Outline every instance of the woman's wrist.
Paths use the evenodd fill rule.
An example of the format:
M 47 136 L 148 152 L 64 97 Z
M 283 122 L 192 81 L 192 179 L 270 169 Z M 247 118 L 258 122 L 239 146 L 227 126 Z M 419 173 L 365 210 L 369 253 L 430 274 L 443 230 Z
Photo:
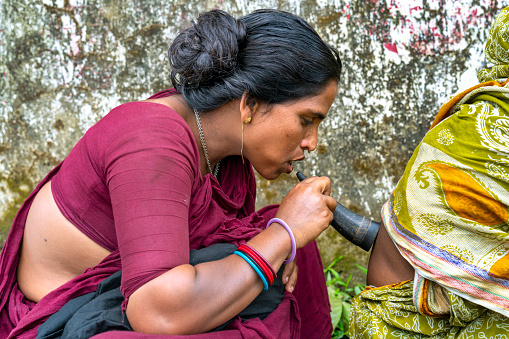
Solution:
M 270 227 L 271 224 L 276 223 L 283 227 L 287 232 L 290 238 L 292 247 L 291 252 L 289 258 L 284 261 L 285 265 L 293 261 L 295 257 L 296 253 L 297 246 L 296 243 L 295 238 L 291 229 L 286 223 L 286 222 L 279 218 L 273 218 L 268 222 L 267 227 Z
M 255 237 L 250 240 L 247 244 L 260 253 L 270 264 L 274 269 L 277 272 L 282 265 L 285 259 L 289 257 L 292 251 L 292 245 L 290 236 L 283 226 L 276 223 L 274 223 L 265 230 Z

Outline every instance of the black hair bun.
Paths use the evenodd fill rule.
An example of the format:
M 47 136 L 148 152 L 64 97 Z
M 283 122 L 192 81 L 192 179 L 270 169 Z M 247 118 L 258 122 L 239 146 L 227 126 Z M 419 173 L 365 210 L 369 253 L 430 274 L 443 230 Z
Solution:
M 224 11 L 218 10 L 214 10 L 200 14 L 196 22 L 176 37 L 169 49 L 168 54 L 171 67 L 171 77 L 173 82 L 181 87 L 189 88 L 212 85 L 217 81 L 232 74 L 239 67 L 237 57 L 243 43 L 246 38 L 246 30 L 243 22 L 236 19 Z
M 196 23 L 182 31 L 175 39 L 168 51 L 171 70 L 171 83 L 181 94 L 189 106 L 199 112 L 211 111 L 227 103 L 240 98 L 247 92 L 251 98 L 270 104 L 277 104 L 318 94 L 332 81 L 339 82 L 341 72 L 341 63 L 338 51 L 323 41 L 315 30 L 301 18 L 290 13 L 276 10 L 267 9 L 254 12 L 238 19 L 221 10 L 213 10 L 200 15 Z

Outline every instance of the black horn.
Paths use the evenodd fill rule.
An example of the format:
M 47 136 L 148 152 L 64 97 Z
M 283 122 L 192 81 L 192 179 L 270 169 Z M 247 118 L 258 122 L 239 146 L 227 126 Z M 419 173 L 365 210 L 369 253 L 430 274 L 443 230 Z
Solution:
M 338 202 L 335 210 L 333 214 L 333 219 L 330 225 L 339 232 L 343 236 L 352 243 L 366 251 L 370 250 L 376 238 L 381 224 L 368 218 L 363 217 L 345 207 Z M 297 172 L 297 176 L 300 181 L 302 181 L 307 178 L 301 173 Z

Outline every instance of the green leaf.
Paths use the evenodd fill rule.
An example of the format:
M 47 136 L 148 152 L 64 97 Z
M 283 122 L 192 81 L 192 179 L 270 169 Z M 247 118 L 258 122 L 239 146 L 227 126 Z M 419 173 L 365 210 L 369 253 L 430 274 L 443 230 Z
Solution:
M 347 280 L 345 287 L 345 290 L 347 288 L 352 278 L 353 274 L 350 274 L 348 279 Z
M 360 265 L 356 264 L 356 267 L 360 269 L 360 270 L 366 274 L 367 274 L 367 268 L 364 267 Z
M 326 279 L 327 285 L 328 286 L 334 282 L 331 282 L 331 274 L 332 273 L 328 272 L 327 273 Z
M 330 271 L 328 271 L 334 275 L 336 279 L 340 278 L 340 276 L 338 272 L 333 269 L 330 269 Z
M 345 334 L 345 332 L 343 330 L 337 329 L 333 332 L 333 334 L 331 339 L 340 339 L 344 338 Z
M 344 327 L 344 332 L 347 333 L 348 333 L 349 322 L 349 318 L 350 314 L 351 304 L 347 302 L 343 302 L 343 308 L 342 312 L 341 321 L 343 323 Z
M 348 338 L 348 332 L 350 311 L 351 305 L 350 303 L 353 295 L 356 295 L 363 291 L 366 286 L 362 284 L 357 284 L 353 287 L 348 287 L 354 274 L 350 274 L 346 282 L 341 277 L 339 273 L 333 268 L 344 256 L 340 256 L 324 269 L 331 308 L 331 317 L 334 330 L 333 329 L 332 339 L 337 339 Z M 356 266 L 367 275 L 367 269 L 359 265 Z
M 343 305 L 343 299 L 341 295 L 334 295 L 336 294 L 334 289 L 329 287 L 328 288 L 329 299 L 331 306 L 331 316 L 333 328 L 335 329 L 340 321 L 343 315 L 344 306 Z
M 343 256 L 340 256 L 337 258 L 330 264 L 325 268 L 324 272 L 329 270 L 332 269 L 332 268 L 338 261 L 342 259 Z
M 347 302 L 343 302 L 342 305 L 343 308 L 342 313 L 343 321 L 344 319 L 347 323 L 349 320 L 350 311 L 351 307 L 351 304 Z

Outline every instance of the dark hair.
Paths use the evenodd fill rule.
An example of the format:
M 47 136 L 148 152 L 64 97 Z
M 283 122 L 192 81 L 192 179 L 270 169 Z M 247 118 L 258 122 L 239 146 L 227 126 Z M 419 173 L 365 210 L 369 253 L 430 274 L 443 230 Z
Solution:
M 199 111 L 209 111 L 241 96 L 247 90 L 250 97 L 271 104 L 279 103 L 320 93 L 330 80 L 339 80 L 341 71 L 341 62 L 337 50 L 326 44 L 309 24 L 299 17 L 286 12 L 275 10 L 258 10 L 237 20 L 222 10 L 213 10 L 200 14 L 196 23 L 182 31 L 174 40 L 168 51 L 171 70 L 171 81 L 173 86 L 182 93 L 188 104 Z

